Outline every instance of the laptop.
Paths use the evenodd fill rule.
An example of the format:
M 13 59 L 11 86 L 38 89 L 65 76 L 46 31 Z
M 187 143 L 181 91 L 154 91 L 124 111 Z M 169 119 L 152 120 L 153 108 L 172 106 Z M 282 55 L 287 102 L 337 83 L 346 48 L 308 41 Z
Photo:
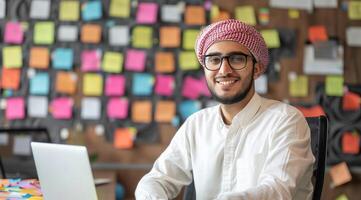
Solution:
M 84 146 L 67 145 L 47 143 L 31 142 L 31 146 L 38 176 L 43 194 L 44 200 L 61 200 L 65 199 L 70 200 L 77 200 L 81 199 L 92 200 L 98 200 L 93 177 L 89 161 L 87 150 Z

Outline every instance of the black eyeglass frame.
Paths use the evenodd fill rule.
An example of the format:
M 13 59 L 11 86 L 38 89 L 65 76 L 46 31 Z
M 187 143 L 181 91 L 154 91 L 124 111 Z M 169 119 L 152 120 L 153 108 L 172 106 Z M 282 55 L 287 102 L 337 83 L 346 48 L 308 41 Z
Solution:
M 238 53 L 232 53 L 224 55 L 218 55 L 214 54 L 204 55 L 203 58 L 203 65 L 207 70 L 212 71 L 218 71 L 221 67 L 223 63 L 224 58 L 226 58 L 227 61 L 232 70 L 242 70 L 247 67 L 248 57 L 252 57 L 253 65 L 253 66 L 258 62 L 252 54 L 251 55 L 240 52 L 236 52 Z M 232 66 L 229 61 L 229 57 L 235 55 L 244 55 L 246 57 L 246 61 L 244 67 L 237 69 Z M 216 69 L 210 69 L 206 67 L 205 61 L 207 57 L 211 57 L 209 56 L 220 56 L 221 61 L 218 68 Z

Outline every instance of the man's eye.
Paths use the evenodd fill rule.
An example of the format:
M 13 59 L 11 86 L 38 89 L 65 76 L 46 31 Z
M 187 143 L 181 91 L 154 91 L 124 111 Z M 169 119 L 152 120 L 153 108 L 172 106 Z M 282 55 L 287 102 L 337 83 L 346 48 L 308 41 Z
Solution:
M 219 63 L 221 59 L 220 58 L 216 56 L 211 56 L 213 57 L 208 57 L 208 60 L 207 58 L 208 63 L 214 64 L 218 64 Z
M 241 55 L 233 55 L 229 57 L 230 61 L 234 63 L 241 63 L 245 62 L 246 58 L 245 56 Z

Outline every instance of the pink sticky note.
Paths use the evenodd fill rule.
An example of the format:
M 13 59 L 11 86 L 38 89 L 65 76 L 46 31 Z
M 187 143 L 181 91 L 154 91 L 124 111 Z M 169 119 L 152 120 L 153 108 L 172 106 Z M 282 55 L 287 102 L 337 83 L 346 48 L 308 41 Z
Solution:
M 125 68 L 130 71 L 142 72 L 145 68 L 146 52 L 141 50 L 136 50 L 132 49 L 127 51 L 126 56 Z
M 125 92 L 125 77 L 122 75 L 109 75 L 106 80 L 105 93 L 108 96 L 123 96 Z
M 159 95 L 167 96 L 171 96 L 173 94 L 174 86 L 174 77 L 170 75 L 157 75 L 155 89 L 155 93 Z
M 194 78 L 190 76 L 187 76 L 184 80 L 183 82 L 182 95 L 183 96 L 190 99 L 197 99 L 200 95 L 200 93 L 199 80 Z
M 19 97 L 14 97 L 12 98 L 8 98 L 6 102 L 6 118 L 10 120 L 19 119 L 23 119 L 25 116 L 25 103 L 23 98 Z
M 128 115 L 128 108 L 129 104 L 127 99 L 123 98 L 110 98 L 107 107 L 107 114 L 109 118 L 125 119 Z
M 20 23 L 16 22 L 8 22 L 5 27 L 4 36 L 4 42 L 9 43 L 18 44 L 22 44 L 23 40 L 24 33 Z
M 203 75 L 199 82 L 199 87 L 201 88 L 199 88 L 201 92 L 202 95 L 209 97 L 211 96 L 211 94 L 207 85 L 206 79 Z
M 59 97 L 61 98 L 57 98 L 52 101 L 51 106 L 52 116 L 56 119 L 70 119 L 72 116 L 72 111 L 73 101 L 71 98 L 63 97 Z
M 156 22 L 157 20 L 158 4 L 154 3 L 139 3 L 136 17 L 136 21 L 137 23 L 148 24 L 152 24 Z
M 98 71 L 100 70 L 101 56 L 101 52 L 98 50 L 84 50 L 81 55 L 81 70 L 84 71 Z

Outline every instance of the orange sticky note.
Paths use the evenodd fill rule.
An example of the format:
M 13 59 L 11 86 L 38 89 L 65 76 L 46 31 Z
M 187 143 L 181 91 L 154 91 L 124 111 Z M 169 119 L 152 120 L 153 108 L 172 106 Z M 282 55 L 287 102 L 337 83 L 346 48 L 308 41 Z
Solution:
M 308 34 L 309 40 L 313 43 L 319 41 L 324 41 L 328 40 L 328 37 L 327 32 L 325 26 L 321 25 L 317 25 L 315 26 L 310 26 L 308 30 Z
M 205 14 L 205 10 L 203 6 L 193 5 L 189 5 L 188 7 L 187 5 L 184 16 L 185 18 L 185 24 L 190 25 L 204 25 L 206 22 Z
M 353 132 L 344 132 L 342 136 L 342 152 L 348 154 L 358 154 L 360 150 L 360 136 L 357 132 L 351 133 Z
M 138 123 L 150 123 L 152 120 L 152 105 L 151 101 L 146 100 L 144 101 L 135 101 L 132 103 L 132 107 L 131 112 L 132 121 Z
M 76 92 L 76 88 L 77 78 L 76 74 L 72 72 L 58 72 L 56 75 L 56 84 L 55 86 L 56 92 L 60 93 L 69 94 L 73 94 Z
M 230 19 L 231 16 L 229 12 L 225 11 L 219 11 L 219 14 L 213 18 L 211 19 L 212 23 L 225 20 Z
M 174 54 L 171 52 L 157 52 L 155 56 L 155 71 L 159 73 L 170 73 L 175 71 L 175 67 Z
M 161 47 L 170 48 L 175 48 L 179 47 L 180 43 L 180 38 L 181 32 L 179 27 L 173 26 L 165 26 L 160 28 L 160 45 Z
M 296 106 L 296 108 L 297 108 L 302 112 L 305 117 L 314 117 L 321 116 L 321 115 L 325 116 L 325 113 L 323 109 L 320 105 L 315 105 L 317 106 L 310 107 L 306 107 Z
M 96 24 L 86 24 L 82 26 L 81 35 L 81 41 L 84 43 L 93 43 L 95 44 L 100 42 L 101 40 L 101 26 Z
M 135 128 L 118 128 L 115 130 L 114 137 L 114 146 L 115 148 L 124 149 L 129 149 L 133 147 L 133 141 L 135 137 L 136 133 L 136 132 Z
M 19 88 L 20 82 L 21 71 L 20 69 L 6 68 L 2 68 L 1 84 L 2 88 L 7 89 L 11 89 L 16 90 Z
M 340 163 L 331 167 L 331 169 L 329 170 L 332 181 L 334 186 L 338 186 L 348 182 L 352 180 L 352 178 L 347 165 L 345 162 L 341 162 L 343 163 Z
M 342 101 L 343 110 L 348 111 L 355 111 L 360 109 L 361 98 L 360 97 L 358 94 L 351 92 L 346 92 L 348 93 L 344 94 Z
M 156 106 L 155 117 L 155 121 L 160 122 L 172 122 L 176 112 L 176 106 L 174 101 L 158 101 Z
M 49 65 L 49 60 L 50 58 L 49 53 L 49 49 L 44 47 L 32 47 L 30 51 L 29 66 L 33 68 L 43 69 L 47 69 Z

